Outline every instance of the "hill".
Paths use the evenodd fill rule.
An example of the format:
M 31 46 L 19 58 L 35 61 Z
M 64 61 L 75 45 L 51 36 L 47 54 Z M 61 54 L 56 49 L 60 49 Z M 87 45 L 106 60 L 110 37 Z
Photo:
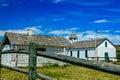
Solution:
M 120 45 L 115 45 L 117 54 L 117 59 L 120 59 Z
M 39 67 L 37 68 L 37 72 L 42 74 L 56 79 L 57 80 L 120 80 L 120 76 L 119 75 L 115 75 L 107 73 L 101 71 L 97 71 L 92 69 L 89 69 L 84 67 L 72 65 L 68 66 L 60 66 L 62 67 L 58 66 L 49 66 Z M 2 77 L 6 79 L 7 80 L 27 80 L 27 75 L 25 74 L 20 73 L 10 70 L 2 68 L 1 74 L 2 72 Z M 23 69 L 27 69 L 29 68 L 25 68 Z M 37 80 L 39 80 L 38 78 Z

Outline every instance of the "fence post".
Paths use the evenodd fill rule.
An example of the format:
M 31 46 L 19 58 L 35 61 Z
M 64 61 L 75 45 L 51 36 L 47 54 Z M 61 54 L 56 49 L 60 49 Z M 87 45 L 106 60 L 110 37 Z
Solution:
M 1 62 L 2 64 L 1 59 L 2 61 L 1 49 L 0 50 L 0 80 L 1 80 L 1 76 L 2 78 L 1 73 Z
M 28 80 L 36 80 L 36 62 L 37 58 L 36 60 L 37 56 L 36 57 L 37 52 L 36 43 L 32 42 L 30 42 L 29 47 L 29 71 Z

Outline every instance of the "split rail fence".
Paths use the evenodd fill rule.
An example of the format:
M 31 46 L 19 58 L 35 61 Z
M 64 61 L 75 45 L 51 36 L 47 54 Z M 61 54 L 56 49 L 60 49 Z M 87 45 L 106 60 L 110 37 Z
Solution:
M 25 70 L 15 67 L 11 67 L 6 65 L 2 65 L 1 63 L 1 59 L 0 60 L 0 64 L 1 68 L 4 68 L 12 70 L 26 74 L 28 74 L 28 80 L 36 80 L 36 77 L 43 80 L 56 80 L 54 79 L 49 77 L 38 73 L 36 71 L 36 60 L 37 56 L 40 56 L 53 59 L 61 61 L 72 64 L 80 66 L 82 66 L 96 70 L 98 70 L 106 72 L 117 75 L 120 75 L 120 65 L 117 65 L 104 62 L 91 61 L 83 59 L 77 58 L 72 57 L 64 55 L 56 54 L 50 53 L 52 54 L 42 53 L 37 53 L 37 47 L 36 43 L 32 42 L 29 44 L 29 52 L 22 52 L 14 51 L 0 52 L 0 58 L 1 58 L 1 54 L 13 53 L 28 54 L 29 56 L 29 67 L 28 65 L 29 70 L 27 70 L 29 71 Z

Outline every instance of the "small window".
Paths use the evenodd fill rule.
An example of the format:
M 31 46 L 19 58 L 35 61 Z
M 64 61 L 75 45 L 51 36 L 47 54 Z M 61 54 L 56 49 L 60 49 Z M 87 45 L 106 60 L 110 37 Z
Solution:
M 79 49 L 77 52 L 77 56 L 79 59 L 80 56 Z
M 5 48 L 8 48 L 10 46 L 6 45 L 5 44 Z
M 38 51 L 46 51 L 46 48 L 37 48 Z
M 107 42 L 105 42 L 105 47 L 107 47 Z
M 85 58 L 89 57 L 88 56 L 88 50 L 85 50 Z
M 72 50 L 70 53 L 70 56 L 72 56 Z

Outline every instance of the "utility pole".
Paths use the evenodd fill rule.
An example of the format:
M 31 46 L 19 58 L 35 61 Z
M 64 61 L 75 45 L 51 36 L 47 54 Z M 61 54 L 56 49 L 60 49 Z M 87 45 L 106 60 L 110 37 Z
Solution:
M 96 60 L 99 61 L 97 49 L 96 50 L 97 43 L 96 45 L 97 39 L 97 32 L 98 30 L 96 28 L 95 35 L 95 50 Z

